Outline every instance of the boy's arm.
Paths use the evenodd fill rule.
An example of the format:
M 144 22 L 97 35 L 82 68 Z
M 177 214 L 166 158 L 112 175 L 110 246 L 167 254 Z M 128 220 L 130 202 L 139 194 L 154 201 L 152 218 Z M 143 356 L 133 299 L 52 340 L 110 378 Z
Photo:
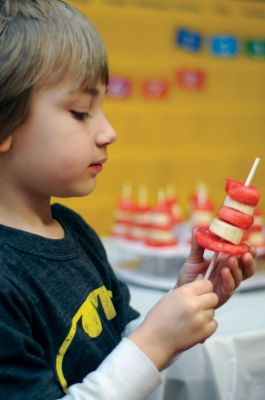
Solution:
M 68 394 L 59 400 L 93 400 L 105 398 L 109 400 L 144 400 L 161 382 L 159 372 L 147 356 L 129 339 L 123 338 L 119 345 L 115 348 L 94 372 L 88 374 L 84 379 L 82 383 L 73 385 L 68 388 Z
M 95 371 L 87 375 L 81 383 L 70 386 L 67 395 L 60 400 L 79 400 L 83 399 L 92 400 L 105 397 L 109 400 L 141 400 L 151 393 L 160 382 L 158 370 L 163 368 L 179 353 L 195 344 L 205 340 L 216 330 L 217 324 L 214 318 L 214 308 L 218 301 L 217 297 L 212 291 L 212 283 L 200 280 L 171 291 L 166 295 L 154 306 L 140 325 L 128 338 L 124 338 L 121 342 Z
M 124 338 L 121 342 L 97 369 L 85 377 L 83 383 L 70 386 L 68 395 L 64 396 L 65 400 L 96 400 L 104 397 L 110 400 L 142 400 L 158 386 L 160 382 L 158 369 L 168 362 L 179 351 L 208 336 L 211 332 L 205 328 L 209 320 L 213 319 L 213 308 L 217 301 L 216 297 L 212 292 L 212 287 L 209 281 L 197 281 L 181 288 L 172 290 L 151 311 L 141 324 L 128 339 Z M 4 397 L 7 395 L 14 400 L 20 396 L 49 400 L 60 399 L 58 384 L 55 380 L 54 372 L 46 362 L 43 351 L 31 337 L 31 328 L 24 314 L 28 312 L 27 306 L 23 304 L 23 296 L 18 302 L 18 294 L 12 299 L 12 286 L 9 291 L 2 290 L 0 300 L 0 340 L 1 344 L 0 359 L 0 369 L 2 365 L 0 377 L 0 392 Z M 163 358 L 162 362 L 158 358 L 157 345 Z M 9 384 L 13 379 L 17 382 L 16 386 Z

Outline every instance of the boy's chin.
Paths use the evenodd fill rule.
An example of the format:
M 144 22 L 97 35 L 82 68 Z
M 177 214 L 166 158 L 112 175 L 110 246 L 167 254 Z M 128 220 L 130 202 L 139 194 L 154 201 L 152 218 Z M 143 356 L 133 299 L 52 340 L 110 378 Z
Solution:
M 88 184 L 90 185 L 82 185 L 82 187 L 76 187 L 68 190 L 63 193 L 59 193 L 54 196 L 55 197 L 62 198 L 81 197 L 87 196 L 91 194 L 95 190 L 96 184 L 96 182 L 92 183 Z

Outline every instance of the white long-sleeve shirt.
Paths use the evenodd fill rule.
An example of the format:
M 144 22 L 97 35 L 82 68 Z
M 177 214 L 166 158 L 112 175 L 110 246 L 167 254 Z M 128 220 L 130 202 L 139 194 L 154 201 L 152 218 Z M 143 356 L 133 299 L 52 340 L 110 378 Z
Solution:
M 143 319 L 141 316 L 127 325 L 123 334 L 124 337 L 120 343 L 105 359 L 96 370 L 86 376 L 82 383 L 72 385 L 68 389 L 68 394 L 60 400 L 144 400 L 161 382 L 160 373 L 148 357 L 130 340 L 126 337 L 139 326 Z

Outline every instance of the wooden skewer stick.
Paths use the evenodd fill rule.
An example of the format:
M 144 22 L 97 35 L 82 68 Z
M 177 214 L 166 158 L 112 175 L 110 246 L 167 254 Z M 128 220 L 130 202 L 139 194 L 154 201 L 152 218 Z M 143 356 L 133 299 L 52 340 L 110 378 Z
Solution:
M 254 162 L 247 178 L 244 185 L 247 186 L 249 186 L 254 175 L 257 167 L 260 161 L 260 158 L 257 157 Z
M 126 183 L 125 182 L 122 186 L 122 194 L 121 196 L 122 200 L 126 201 L 130 201 L 131 200 L 132 188 L 130 184 Z
M 147 187 L 145 186 L 140 186 L 139 191 L 139 200 L 138 202 L 140 206 L 146 206 L 147 204 Z
M 198 186 L 197 193 L 197 198 L 199 207 L 200 206 L 204 206 L 206 204 L 207 200 L 207 191 L 206 187 L 204 183 L 200 183 Z
M 209 279 L 210 276 L 215 267 L 217 262 L 218 256 L 221 253 L 216 252 L 211 260 L 211 261 L 205 274 L 204 279 Z M 254 175 L 258 165 L 260 161 L 260 158 L 257 157 L 254 162 L 247 178 L 244 184 L 245 186 L 249 186 Z
M 217 262 L 218 257 L 220 253 L 216 252 L 212 258 L 207 270 L 205 274 L 204 279 L 209 279 L 209 278 L 215 267 Z
M 160 188 L 158 191 L 157 195 L 158 203 L 159 204 L 160 204 L 164 203 L 166 198 L 165 193 L 165 191 L 164 190 Z

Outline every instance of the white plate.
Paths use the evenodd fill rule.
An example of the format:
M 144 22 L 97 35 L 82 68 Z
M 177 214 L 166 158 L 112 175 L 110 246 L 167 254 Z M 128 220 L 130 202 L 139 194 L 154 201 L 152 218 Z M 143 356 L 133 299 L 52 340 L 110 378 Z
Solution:
M 190 251 L 190 247 L 184 244 L 170 249 L 156 249 L 149 248 L 139 243 L 134 243 L 129 241 L 110 238 L 104 238 L 103 243 L 107 253 L 109 260 L 115 271 L 118 277 L 128 283 L 143 287 L 165 290 L 169 290 L 175 285 L 179 271 Z M 256 274 L 241 284 L 238 291 L 243 291 L 256 290 L 265 288 L 265 271 L 258 270 Z M 259 258 L 265 254 L 264 249 L 258 249 L 257 251 Z M 210 259 L 214 253 L 206 250 L 205 257 Z

